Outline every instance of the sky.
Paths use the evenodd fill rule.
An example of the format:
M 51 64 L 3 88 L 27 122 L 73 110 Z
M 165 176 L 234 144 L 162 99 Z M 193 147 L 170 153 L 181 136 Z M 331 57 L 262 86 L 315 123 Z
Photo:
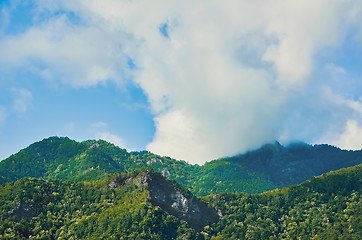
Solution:
M 198 164 L 222 157 L 234 155 L 258 148 L 264 144 L 277 141 L 285 145 L 295 142 L 314 144 L 326 143 L 345 149 L 362 149 L 362 13 L 362 1 L 356 0 L 196 0 L 137 0 L 0 0 L 0 159 L 4 159 L 35 142 L 51 136 L 67 136 L 78 141 L 90 139 L 103 139 L 130 151 L 145 150 Z

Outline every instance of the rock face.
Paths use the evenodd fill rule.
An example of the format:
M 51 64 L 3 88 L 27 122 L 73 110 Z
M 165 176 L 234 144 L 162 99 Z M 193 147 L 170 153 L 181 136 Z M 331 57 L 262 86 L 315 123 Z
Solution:
M 220 217 L 217 211 L 190 194 L 177 188 L 177 186 L 159 174 L 160 173 L 150 172 L 145 172 L 135 181 L 135 185 L 138 186 L 145 185 L 150 193 L 150 200 L 152 204 L 159 207 L 169 214 L 187 222 L 189 226 L 200 232 L 206 225 L 214 223 L 218 221 Z
M 162 163 L 164 162 L 160 159 L 156 158 L 153 158 L 148 161 L 147 162 L 148 167 L 149 166 L 155 163 L 160 162 L 158 163 Z
M 8 217 L 15 216 L 18 221 L 24 218 L 26 218 L 30 219 L 35 216 L 36 216 L 36 210 L 34 206 L 23 203 L 19 203 L 15 208 L 9 211 L 6 217 Z

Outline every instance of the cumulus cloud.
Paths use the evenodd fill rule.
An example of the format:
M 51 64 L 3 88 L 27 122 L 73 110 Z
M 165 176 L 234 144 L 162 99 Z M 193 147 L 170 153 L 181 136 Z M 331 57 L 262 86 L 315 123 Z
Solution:
M 13 106 L 14 110 L 20 113 L 23 113 L 27 111 L 30 106 L 31 108 L 32 104 L 33 96 L 31 92 L 29 90 L 25 89 L 21 88 L 23 89 L 12 89 L 12 92 L 14 97 Z
M 336 145 L 337 145 L 345 149 L 354 150 L 358 150 L 362 149 L 362 128 L 357 120 L 348 120 L 346 124 L 344 132 L 340 135 L 340 137 L 337 142 L 336 140 Z
M 116 135 L 109 132 L 102 132 L 98 133 L 96 138 L 101 139 L 114 144 L 115 145 L 122 148 L 125 148 L 125 144 L 123 140 L 124 139 L 122 139 Z
M 167 1 L 163 0 L 147 1 L 89 0 L 65 1 L 39 1 L 38 11 L 56 13 L 47 20 L 21 34 L 0 39 L 0 63 L 4 66 L 26 66 L 32 58 L 42 62 L 44 66 L 34 66 L 43 77 L 58 78 L 64 83 L 76 86 L 91 86 L 107 81 L 124 82 L 129 77 L 140 86 L 147 95 L 154 117 L 156 128 L 154 139 L 147 147 L 151 151 L 196 163 L 202 163 L 208 160 L 245 151 L 277 139 L 285 142 L 296 140 L 311 142 L 325 138 L 327 142 L 332 142 L 342 134 L 340 128 L 353 117 L 358 124 L 362 124 L 359 100 L 345 100 L 328 89 L 328 79 L 315 80 L 316 66 L 320 66 L 318 54 L 327 48 L 334 50 L 341 48 L 347 35 L 354 35 L 356 24 L 361 17 L 361 2 L 332 0 L 264 1 L 217 0 L 213 1 Z M 67 11 L 79 17 L 81 24 L 70 21 Z M 117 136 L 104 132 L 102 136 L 123 143 Z M 341 69 L 348 70 L 341 67 L 332 69 L 339 74 Z M 66 13 L 59 16 L 59 9 Z
M 108 124 L 106 122 L 98 121 L 100 122 L 95 122 L 91 124 L 91 132 L 93 132 L 96 139 L 101 139 L 111 143 L 122 148 L 126 148 L 126 145 L 124 140 L 120 137 L 115 134 L 111 133 L 107 128 L 108 128 Z
M 31 28 L 21 34 L 13 36 L 7 36 L 0 40 L 0 62 L 2 66 L 11 67 L 13 68 L 26 66 L 31 71 L 46 79 L 53 80 L 60 80 L 64 83 L 77 87 L 84 86 L 91 86 L 111 80 L 117 83 L 128 76 L 126 69 L 128 57 L 123 53 L 122 42 L 118 40 L 128 38 L 120 32 L 115 32 L 110 29 L 104 28 L 100 26 L 90 26 L 86 27 L 82 26 L 74 25 L 68 20 L 66 16 L 61 15 Z

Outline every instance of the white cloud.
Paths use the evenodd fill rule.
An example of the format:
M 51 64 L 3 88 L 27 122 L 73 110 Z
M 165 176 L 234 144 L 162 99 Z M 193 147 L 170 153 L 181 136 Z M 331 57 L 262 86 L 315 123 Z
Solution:
M 122 148 L 125 148 L 125 144 L 124 140 L 119 137 L 118 136 L 113 134 L 109 132 L 98 132 L 96 136 L 97 139 L 101 139 L 114 144 L 115 145 Z
M 126 148 L 126 145 L 124 140 L 118 136 L 108 131 L 108 125 L 107 123 L 102 121 L 98 121 L 91 124 L 91 131 L 95 137 L 97 139 L 101 139 L 111 143 L 122 148 Z
M 268 22 L 266 24 L 268 33 L 276 36 L 277 42 L 269 46 L 263 57 L 263 59 L 274 63 L 278 74 L 278 80 L 290 84 L 298 84 L 306 80 L 306 77 L 310 74 L 313 69 L 313 56 L 320 50 L 328 46 L 338 44 L 343 36 L 344 29 L 342 27 L 345 21 L 344 17 L 351 10 L 346 2 L 334 1 L 281 1 L 268 1 L 266 12 Z
M 26 112 L 28 109 L 28 108 L 32 106 L 33 95 L 32 94 L 29 90 L 25 89 L 12 89 L 13 97 L 14 95 L 13 107 L 17 112 L 22 113 Z
M 362 149 L 362 126 L 355 120 L 349 120 L 346 124 L 345 131 L 341 134 L 340 138 L 336 143 L 336 145 L 340 146 L 342 148 L 352 150 L 358 150 Z
M 64 83 L 72 85 L 76 87 L 83 86 L 90 86 L 110 80 L 112 80 L 117 83 L 121 82 L 122 78 L 127 76 L 126 65 L 127 67 L 127 59 L 126 55 L 122 53 L 122 41 L 118 40 L 128 37 L 118 32 L 114 33 L 111 29 L 104 29 L 99 26 L 90 27 L 74 26 L 63 15 L 50 20 L 36 27 L 31 28 L 22 34 L 14 36 L 8 36 L 0 40 L 0 63 L 4 66 L 12 68 L 26 66 L 30 70 L 37 73 L 41 76 L 53 80 L 60 80 Z
M 147 147 L 151 151 L 201 164 L 207 160 L 248 150 L 279 138 L 286 142 L 293 140 L 311 141 L 328 136 L 338 136 L 336 128 L 352 117 L 362 119 L 361 114 L 350 101 L 339 100 L 331 91 L 329 95 L 323 90 L 328 81 L 312 82 L 318 53 L 326 48 L 339 49 L 347 35 L 352 35 L 361 16 L 362 1 L 321 0 L 275 1 L 220 0 L 212 1 L 180 1 L 164 0 L 146 1 L 91 0 L 65 1 L 39 1 L 39 11 L 71 11 L 81 19 L 82 24 L 74 24 L 64 15 L 51 17 L 40 25 L 29 29 L 22 34 L 0 38 L 0 64 L 6 68 L 32 65 L 33 59 L 43 62 L 45 67 L 34 66 L 42 76 L 53 79 L 60 78 L 62 82 L 74 86 L 91 86 L 111 80 L 120 83 L 131 76 L 147 95 L 155 118 L 156 128 L 154 139 Z M 165 23 L 169 24 L 167 38 L 158 29 Z M 104 130 L 102 136 L 118 141 L 116 136 Z M 128 59 L 133 59 L 136 68 L 129 67 Z

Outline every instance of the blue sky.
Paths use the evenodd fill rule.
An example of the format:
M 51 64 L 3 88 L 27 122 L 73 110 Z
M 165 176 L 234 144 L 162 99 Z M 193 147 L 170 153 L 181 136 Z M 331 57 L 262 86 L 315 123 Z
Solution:
M 301 141 L 313 144 L 326 143 L 349 149 L 362 149 L 362 69 L 362 2 L 329 0 L 307 1 L 264 0 L 190 1 L 156 0 L 152 1 L 100 0 L 20 1 L 1 0 L 0 5 L 0 160 L 5 158 L 34 142 L 50 136 L 66 136 L 79 141 L 90 139 L 104 139 L 129 150 L 149 150 L 156 153 L 201 164 L 212 159 L 244 152 L 276 140 L 284 144 Z

